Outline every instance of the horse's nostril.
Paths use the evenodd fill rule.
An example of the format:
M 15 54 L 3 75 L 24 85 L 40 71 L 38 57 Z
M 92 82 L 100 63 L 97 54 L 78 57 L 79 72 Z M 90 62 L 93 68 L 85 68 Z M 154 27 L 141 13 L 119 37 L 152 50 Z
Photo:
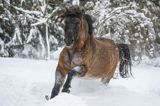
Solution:
M 63 40 L 66 41 L 66 39 Z

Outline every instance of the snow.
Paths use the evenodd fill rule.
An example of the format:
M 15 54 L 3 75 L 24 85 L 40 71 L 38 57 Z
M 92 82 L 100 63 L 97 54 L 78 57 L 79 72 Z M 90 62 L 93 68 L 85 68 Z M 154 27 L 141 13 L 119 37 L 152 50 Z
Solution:
M 43 14 L 45 14 L 47 6 L 45 2 L 44 2 L 43 6 L 40 7 Z
M 48 19 L 46 18 L 41 18 L 39 21 L 39 22 L 31 24 L 31 26 L 35 26 L 40 25 L 47 22 Z
M 4 49 L 5 45 L 2 39 L 0 37 L 0 56 L 8 56 L 8 52 Z
M 50 93 L 54 84 L 54 74 L 57 64 L 58 60 L 52 60 L 48 61 L 44 60 L 30 60 L 26 59 L 4 58 L 0 58 L 0 98 L 0 106 L 119 106 L 160 106 L 160 67 L 155 67 L 151 65 L 146 64 L 146 62 L 137 66 L 132 67 L 134 78 L 123 79 L 119 77 L 116 79 L 111 80 L 108 86 L 102 84 L 99 79 L 83 78 L 75 78 L 72 84 L 71 93 L 69 94 L 65 93 L 61 93 L 54 98 L 48 101 L 45 100 L 45 95 L 50 95 Z M 160 61 L 158 58 L 157 62 Z
M 47 91 L 52 87 L 54 82 L 52 82 L 54 78 L 54 65 L 58 64 L 56 63 L 58 62 L 50 61 L 40 61 L 42 60 L 37 61 L 33 60 L 13 59 L 6 59 L 0 58 L 0 67 L 1 65 L 0 74 L 0 99 L 0 105 L 3 106 L 37 106 L 35 105 L 43 106 L 44 102 L 44 95 L 49 93 L 51 91 Z
M 6 0 L 5 2 L 10 6 L 11 6 L 17 10 L 18 10 L 25 13 L 29 14 L 33 14 L 40 15 L 40 12 L 36 11 L 25 10 L 21 8 L 17 7 L 13 6 L 15 5 L 10 4 L 10 1 Z
M 78 0 L 72 0 L 72 5 L 78 5 L 79 6 L 80 5 L 80 1 Z
M 64 93 L 60 93 L 62 94 L 59 94 L 56 98 L 51 100 L 47 103 L 46 104 L 45 106 L 67 106 L 65 105 L 72 106 L 87 106 L 85 102 L 80 98 L 71 94 Z
M 0 33 L 3 33 L 3 31 L 1 27 L 0 28 Z
M 51 57 L 55 60 L 56 60 L 60 59 L 58 58 L 60 54 L 60 52 L 61 52 L 63 48 L 60 48 L 59 46 L 58 50 L 51 53 Z
M 160 67 L 160 57 L 155 58 L 150 60 L 150 59 L 145 56 L 141 57 L 144 58 L 145 61 L 143 61 L 143 64 L 145 64 L 156 67 Z
M 44 46 L 44 41 L 41 34 L 37 28 L 36 27 L 32 27 L 29 33 L 26 43 L 30 43 L 35 40 L 37 39 L 40 45 L 37 51 L 34 47 L 30 46 L 32 45 L 25 44 L 24 49 L 22 53 L 24 55 L 28 57 L 30 56 L 30 53 L 35 55 L 40 58 L 44 58 L 46 53 L 45 44 Z
M 19 26 L 16 25 L 15 31 L 12 39 L 7 45 L 11 45 L 14 44 L 12 45 L 22 44 L 23 43 L 21 37 Z
M 38 30 L 36 30 L 32 27 L 30 31 L 28 36 L 26 44 L 27 43 L 29 43 L 32 39 L 34 34 L 35 35 L 36 35 L 36 31 Z
M 25 1 L 26 0 L 21 0 L 21 6 Z

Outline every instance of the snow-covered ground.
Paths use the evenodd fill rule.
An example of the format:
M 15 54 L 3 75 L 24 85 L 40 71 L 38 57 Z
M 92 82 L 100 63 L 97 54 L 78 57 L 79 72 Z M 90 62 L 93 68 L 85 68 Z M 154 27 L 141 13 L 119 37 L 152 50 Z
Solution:
M 51 100 L 47 101 L 45 99 L 45 95 L 50 95 L 50 93 L 54 84 L 54 74 L 57 63 L 57 60 L 48 61 L 42 60 L 36 60 L 18 59 L 4 58 L 0 58 L 0 106 L 160 106 L 160 67 L 154 67 L 150 65 L 144 65 L 144 64 L 133 67 L 133 72 L 134 78 L 124 79 L 120 78 L 112 80 L 108 86 L 103 85 L 100 81 L 96 79 L 92 79 L 82 78 L 83 79 L 75 78 L 72 83 L 71 94 L 61 93 L 58 96 Z

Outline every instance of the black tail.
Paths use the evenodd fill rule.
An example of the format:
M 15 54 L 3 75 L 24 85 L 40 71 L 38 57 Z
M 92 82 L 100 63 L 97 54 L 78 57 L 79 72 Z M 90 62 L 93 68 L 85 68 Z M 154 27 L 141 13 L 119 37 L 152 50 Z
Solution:
M 119 68 L 120 76 L 123 78 L 125 78 L 129 76 L 130 74 L 132 77 L 131 67 L 131 63 L 132 65 L 131 60 L 131 59 L 129 47 L 127 44 L 118 44 L 119 52 L 120 61 Z

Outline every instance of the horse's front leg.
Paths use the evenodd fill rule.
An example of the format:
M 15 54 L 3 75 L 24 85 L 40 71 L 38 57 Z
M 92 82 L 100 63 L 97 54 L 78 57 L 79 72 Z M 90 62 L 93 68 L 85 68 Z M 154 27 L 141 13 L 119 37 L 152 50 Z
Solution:
M 52 90 L 50 99 L 51 99 L 58 95 L 59 92 L 61 87 L 62 87 L 63 83 L 64 83 L 65 75 L 62 74 L 60 70 L 57 69 L 55 75 L 55 82 L 54 86 Z
M 84 76 L 84 75 L 86 72 L 86 67 L 84 66 L 77 66 L 73 68 L 69 71 L 67 79 L 63 87 L 62 92 L 68 92 L 69 93 L 70 92 L 69 88 L 71 87 L 71 82 L 74 76 Z

